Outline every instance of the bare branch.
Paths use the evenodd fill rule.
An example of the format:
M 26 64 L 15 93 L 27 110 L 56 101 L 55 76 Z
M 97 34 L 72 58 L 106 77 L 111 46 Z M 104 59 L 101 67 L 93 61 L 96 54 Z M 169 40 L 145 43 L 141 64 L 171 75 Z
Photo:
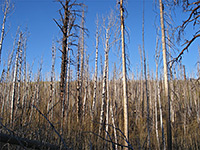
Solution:
M 64 34 L 63 28 L 61 26 L 55 19 L 53 19 L 62 32 Z
M 185 47 L 184 49 L 183 47 L 183 49 L 179 54 L 177 57 L 172 60 L 172 64 L 176 61 L 180 60 L 181 59 L 183 54 L 185 50 L 187 50 L 192 43 L 193 43 L 196 38 L 200 37 L 200 34 L 198 34 L 194 36 L 190 41 L 186 41 L 184 44 L 184 45 L 187 44 Z
M 181 29 L 185 29 L 185 28 L 190 21 L 191 23 L 191 20 L 189 19 L 191 19 L 194 14 L 195 16 L 196 11 L 200 8 L 200 4 L 199 6 L 195 7 L 190 14 L 187 20 L 186 19 L 180 27 Z
M 43 116 L 45 120 L 48 120 L 46 121 L 50 124 L 52 128 L 59 137 L 61 140 L 65 148 L 68 149 L 64 140 L 62 137 L 55 128 L 54 126 L 44 114 L 34 105 L 32 105 L 34 109 L 35 108 L 39 113 L 39 114 Z

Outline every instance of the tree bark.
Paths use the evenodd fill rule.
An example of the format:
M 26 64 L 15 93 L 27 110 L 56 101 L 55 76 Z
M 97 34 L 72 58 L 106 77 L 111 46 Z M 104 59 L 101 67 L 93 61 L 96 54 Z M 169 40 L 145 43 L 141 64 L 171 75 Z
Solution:
M 167 103 L 167 122 L 166 120 L 167 124 L 167 145 L 169 150 L 173 149 L 172 148 L 172 140 L 171 125 L 171 121 L 170 114 L 171 116 L 170 109 L 170 103 L 168 81 L 168 71 L 167 58 L 166 43 L 165 36 L 166 38 L 165 34 L 164 19 L 164 14 L 163 10 L 164 6 L 163 5 L 162 0 L 159 0 L 160 8 L 160 20 L 161 24 L 162 40 L 163 57 L 164 74 L 164 96 L 165 100 Z
M 108 55 L 109 47 L 108 49 L 109 43 L 109 37 L 108 33 L 109 35 L 109 31 L 110 30 L 106 29 L 106 42 L 105 57 L 105 62 L 103 75 L 103 79 L 102 94 L 102 100 L 101 109 L 100 118 L 100 122 L 99 135 L 100 135 L 102 127 L 102 125 L 105 115 L 106 98 L 106 87 L 107 85 L 106 86 L 107 81 L 106 83 L 107 79 L 107 73 L 108 69 L 107 71 L 108 67 L 107 68 L 108 64 Z
M 126 68 L 126 60 L 125 45 L 124 28 L 125 28 L 124 25 L 124 16 L 123 12 L 124 12 L 123 4 L 123 0 L 120 0 L 120 12 L 121 28 L 121 35 L 122 57 L 122 62 L 123 78 L 123 105 L 124 111 L 123 109 L 124 113 L 124 134 L 126 138 L 125 143 L 124 141 L 124 145 L 128 146 L 128 142 L 127 142 L 129 139 L 129 129 L 128 120 L 129 122 L 128 115 L 128 104 L 127 89 L 127 85 Z M 128 149 L 127 147 L 126 149 Z
M 64 15 L 62 29 L 63 36 L 62 41 L 62 48 L 61 53 L 62 51 L 61 61 L 61 65 L 60 82 L 60 95 L 61 111 L 61 131 L 63 127 L 65 120 L 64 122 L 65 114 L 65 104 L 66 88 L 66 81 L 67 67 L 67 63 L 68 55 L 67 57 L 68 51 L 68 46 L 67 41 L 68 43 L 68 37 L 67 32 L 68 34 L 69 20 L 69 14 L 70 16 L 69 7 L 69 0 L 67 0 L 65 1 L 64 10 Z
M 15 98 L 16 92 L 16 87 L 17 75 L 19 64 L 19 58 L 21 46 L 22 34 L 21 32 L 19 36 L 18 46 L 16 54 L 15 63 L 14 72 L 12 84 L 12 88 L 11 99 L 11 107 L 10 105 L 11 109 L 10 118 L 10 122 L 13 126 L 14 117 L 15 105 L 16 96 Z
M 10 1 L 11 0 L 5 0 L 5 7 L 3 20 L 1 33 L 0 44 L 0 62 L 1 64 L 1 60 L 2 48 L 3 42 L 5 35 L 5 25 L 7 17 L 7 13 L 8 15 L 10 8 L 11 10 Z
M 95 64 L 95 68 L 94 83 L 94 92 L 93 97 L 92 112 L 92 116 L 94 116 L 95 104 L 96 104 L 97 90 L 97 81 L 98 67 L 98 53 L 99 39 L 99 33 L 98 29 L 99 31 L 98 26 L 98 21 L 97 19 L 97 23 L 96 36 L 96 51 Z

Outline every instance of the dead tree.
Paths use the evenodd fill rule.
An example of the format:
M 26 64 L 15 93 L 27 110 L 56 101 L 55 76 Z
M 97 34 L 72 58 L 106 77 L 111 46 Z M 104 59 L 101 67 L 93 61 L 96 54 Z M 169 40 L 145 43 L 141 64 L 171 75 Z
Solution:
M 62 13 L 61 15 L 61 9 L 59 12 L 61 16 L 62 21 L 62 25 L 61 25 L 55 20 L 54 20 L 59 27 L 62 32 L 63 36 L 62 41 L 62 47 L 61 54 L 62 52 L 61 61 L 61 65 L 60 82 L 60 99 L 62 111 L 62 116 L 61 120 L 63 124 L 64 115 L 63 110 L 64 110 L 65 98 L 66 79 L 66 74 L 67 58 L 67 53 L 68 49 L 67 44 L 68 37 L 67 33 L 69 26 L 69 19 L 70 15 L 69 4 L 69 0 L 66 0 L 64 5 L 61 0 L 59 0 L 59 1 L 62 6 L 64 10 L 64 17 Z M 62 123 L 61 126 L 63 125 Z
M 85 39 L 84 36 L 85 36 L 84 33 L 84 26 L 85 22 L 84 18 L 85 20 L 84 13 L 84 7 L 82 11 L 81 26 L 81 45 L 80 50 L 81 50 L 80 65 L 80 79 L 81 83 L 80 81 L 81 94 L 82 96 L 82 86 L 83 82 L 84 68 L 84 53 L 85 55 L 84 40 Z
M 67 68 L 68 56 L 68 51 L 71 46 L 77 46 L 76 42 L 77 36 L 75 30 L 81 27 L 77 24 L 76 23 L 76 18 L 80 15 L 79 12 L 80 12 L 77 7 L 80 6 L 84 5 L 80 3 L 76 3 L 76 1 L 68 0 L 63 1 L 61 0 L 56 0 L 61 4 L 62 8 L 59 11 L 60 16 L 61 18 L 61 22 L 58 21 L 54 19 L 55 22 L 61 31 L 63 35 L 62 40 L 62 47 L 61 51 L 62 55 L 61 58 L 61 64 L 60 83 L 60 102 L 62 110 L 61 114 L 62 118 L 61 119 L 61 129 L 65 121 L 64 121 L 66 110 L 66 101 L 65 103 L 66 91 Z M 69 41 L 69 38 L 71 38 L 73 39 Z
M 6 20 L 8 16 L 8 14 L 12 11 L 13 7 L 13 6 L 10 1 L 11 0 L 5 0 L 2 10 L 3 10 L 4 17 L 3 18 L 2 28 L 1 32 L 0 43 L 0 64 L 1 62 L 1 57 L 2 51 L 2 47 L 5 35 L 5 28 Z
M 125 33 L 124 28 L 125 30 L 124 21 L 124 11 L 123 0 L 120 0 L 120 12 L 121 28 L 121 35 L 122 57 L 122 62 L 123 78 L 123 105 L 124 111 L 123 109 L 124 113 L 124 134 L 126 138 L 124 145 L 127 146 L 128 146 L 128 142 L 127 142 L 129 138 L 129 125 L 128 121 L 129 123 L 128 114 L 128 104 L 127 87 L 127 79 L 126 60 L 125 43 L 125 36 L 124 31 Z
M 13 48 L 10 55 L 9 56 L 7 68 L 6 73 L 6 82 L 11 82 L 10 75 L 10 70 L 12 65 L 12 61 L 14 56 L 15 48 L 17 40 L 17 37 L 19 33 L 19 27 L 18 30 L 17 30 L 13 44 Z M 2 93 L 4 93 L 4 97 L 1 108 L 1 114 L 3 117 L 4 109 L 5 107 L 6 109 L 6 111 L 8 111 L 7 108 L 8 107 L 4 104 L 9 103 L 9 93 L 8 95 L 9 91 L 8 93 L 9 89 L 9 86 L 6 86 L 6 88 L 4 88 L 4 92 Z
M 80 84 L 81 80 L 80 82 L 80 44 L 78 45 L 77 58 L 77 78 L 76 93 L 76 105 L 77 113 L 76 111 L 77 115 L 77 121 L 78 123 L 81 116 L 82 104 L 81 97 Z
M 199 16 L 200 10 L 200 0 L 195 1 L 197 2 L 193 2 L 189 3 L 189 1 L 176 1 L 175 5 L 176 4 L 182 3 L 183 5 L 184 12 L 189 12 L 189 15 L 185 21 L 179 26 L 178 27 L 178 42 L 180 42 L 182 38 L 183 40 L 182 34 L 185 32 L 188 25 L 192 24 L 193 26 L 194 27 L 199 26 L 195 29 L 199 29 L 195 31 L 193 35 L 190 39 L 185 39 L 185 42 L 183 44 L 184 46 L 180 53 L 179 52 L 178 56 L 173 59 L 173 62 L 180 60 L 181 60 L 182 56 L 187 49 L 188 51 L 188 49 L 192 43 L 194 43 L 195 40 L 200 37 L 200 32 L 199 28 L 200 22 L 200 14 Z
M 26 55 L 27 46 L 27 42 L 28 38 L 27 40 L 27 34 L 24 38 L 23 43 L 23 73 L 24 71 L 23 78 L 24 86 L 23 91 L 22 106 L 22 111 L 26 110 L 26 104 L 28 92 L 27 76 L 27 70 Z M 23 112 L 22 115 L 23 117 Z
M 97 93 L 97 81 L 98 67 L 98 53 L 99 39 L 99 32 L 98 17 L 97 20 L 96 27 L 97 25 L 96 30 L 96 49 L 95 64 L 95 68 L 94 83 L 94 92 L 93 97 L 92 112 L 92 117 L 94 117 L 94 113 L 96 101 Z
M 170 109 L 171 111 L 170 104 L 169 92 L 168 77 L 168 70 L 167 57 L 166 42 L 165 37 L 166 39 L 165 33 L 164 18 L 164 14 L 163 10 L 164 6 L 163 5 L 162 0 L 159 0 L 160 8 L 160 20 L 161 26 L 162 38 L 162 42 L 163 58 L 164 74 L 164 96 L 165 100 L 167 103 L 167 121 L 166 119 L 167 125 L 167 145 L 169 150 L 173 149 L 172 148 L 172 141 L 171 124 L 171 120 L 170 115 L 171 117 Z
M 105 117 L 106 104 L 107 106 L 106 101 L 108 92 L 107 87 L 108 81 L 107 83 L 108 77 L 108 60 L 109 62 L 108 57 L 109 51 L 111 47 L 110 41 L 111 37 L 111 31 L 114 24 L 114 20 L 112 12 L 109 18 L 108 16 L 108 24 L 107 26 L 105 25 L 106 19 L 104 19 L 104 25 L 103 27 L 105 31 L 105 51 L 104 49 L 105 54 L 104 67 L 103 76 L 102 93 L 101 111 L 100 114 L 100 122 L 99 135 L 100 135 L 102 127 L 103 126 L 105 126 L 105 120 L 104 122 L 106 115 Z
M 14 116 L 15 109 L 16 105 L 15 107 L 16 97 L 16 87 L 17 77 L 19 65 L 19 59 L 20 53 L 22 53 L 21 49 L 22 47 L 21 42 L 22 44 L 22 34 L 21 32 L 19 36 L 19 40 L 18 42 L 16 55 L 15 62 L 14 71 L 12 85 L 11 101 L 10 108 L 10 122 L 13 126 Z
M 83 91 L 82 87 L 83 81 L 84 65 L 84 52 L 85 54 L 84 47 L 84 21 L 85 23 L 84 18 L 84 8 L 83 6 L 82 14 L 81 23 L 81 27 L 80 29 L 81 35 L 79 39 L 78 47 L 77 58 L 77 122 L 81 122 L 82 118 L 83 108 L 83 96 L 82 89 Z
M 51 72 L 50 91 L 50 95 L 48 104 L 47 108 L 47 112 L 50 113 L 50 118 L 53 119 L 53 115 L 54 113 L 53 108 L 55 101 L 54 97 L 55 91 L 55 87 L 54 83 L 55 79 L 55 65 L 56 51 L 56 47 L 54 42 L 53 41 L 52 48 L 52 61 Z
M 109 44 L 109 38 L 110 40 L 109 34 L 109 30 L 111 28 L 106 29 L 106 41 L 105 56 L 105 64 L 104 62 L 105 66 L 104 64 L 103 78 L 102 93 L 102 98 L 101 107 L 100 118 L 100 122 L 99 135 L 100 135 L 102 127 L 102 125 L 104 121 L 105 114 L 106 98 L 106 88 L 107 72 L 108 58 L 109 46 L 108 48 Z
M 113 89 L 113 93 L 110 95 L 114 97 L 112 99 L 111 97 L 110 104 L 110 110 L 112 122 L 113 126 L 114 134 L 115 143 L 118 143 L 117 136 L 117 134 L 115 122 L 115 118 L 113 108 L 113 103 L 115 103 L 117 98 L 117 84 L 116 79 L 117 81 L 116 74 L 116 64 L 114 64 L 113 79 L 113 83 L 112 87 Z M 116 146 L 115 144 L 115 150 L 119 149 L 118 148 L 117 144 Z
M 86 77 L 85 82 L 84 96 L 83 101 L 83 116 L 85 120 L 85 116 L 87 108 L 87 101 L 88 97 L 89 93 L 88 95 L 89 91 L 88 93 L 89 86 L 88 88 L 89 80 L 89 56 L 87 56 L 86 61 L 87 62 L 85 68 L 86 68 L 85 73 L 85 79 Z
M 144 69 L 145 85 L 145 90 L 146 94 L 145 97 L 147 105 L 147 134 L 148 132 L 147 145 L 148 149 L 150 149 L 150 118 L 149 103 L 149 96 L 148 85 L 147 72 L 146 57 L 145 51 L 144 36 L 144 15 L 145 5 L 145 1 L 143 0 L 143 16 L 142 31 L 142 39 L 143 45 L 142 47 L 143 51 L 142 49 L 143 53 L 143 61 Z

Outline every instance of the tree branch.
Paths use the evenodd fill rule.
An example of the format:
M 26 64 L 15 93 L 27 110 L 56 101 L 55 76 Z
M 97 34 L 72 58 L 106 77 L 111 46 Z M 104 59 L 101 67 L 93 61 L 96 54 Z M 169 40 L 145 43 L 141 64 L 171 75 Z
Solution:
M 192 43 L 193 43 L 196 38 L 200 37 L 200 34 L 198 34 L 194 36 L 190 41 L 186 41 L 184 44 L 184 45 L 187 44 L 185 47 L 184 49 L 183 47 L 183 49 L 179 54 L 177 57 L 172 60 L 172 64 L 176 61 L 177 61 L 182 58 L 182 56 L 185 50 L 187 50 Z

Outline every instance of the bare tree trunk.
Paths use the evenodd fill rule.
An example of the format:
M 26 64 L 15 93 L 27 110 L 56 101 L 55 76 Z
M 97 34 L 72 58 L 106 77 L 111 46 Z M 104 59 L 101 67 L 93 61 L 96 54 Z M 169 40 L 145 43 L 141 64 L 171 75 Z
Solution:
M 172 150 L 172 141 L 171 124 L 171 120 L 170 115 L 171 117 L 170 109 L 171 111 L 170 104 L 169 92 L 168 81 L 168 72 L 167 57 L 166 52 L 167 54 L 166 47 L 165 34 L 164 19 L 163 10 L 164 6 L 163 5 L 162 0 L 159 0 L 160 6 L 160 19 L 161 23 L 162 39 L 163 56 L 164 75 L 164 94 L 165 100 L 167 103 L 167 142 L 168 150 Z
M 15 51 L 15 49 L 17 42 L 17 38 L 20 33 L 19 28 L 20 27 L 18 27 L 15 37 L 13 44 L 13 49 L 11 53 L 8 61 L 7 70 L 7 76 L 6 74 L 7 81 L 10 81 L 13 82 L 10 80 L 14 79 L 10 76 L 12 76 L 12 72 L 11 74 L 10 71 L 12 64 L 13 55 Z M 10 101 L 10 95 L 13 95 L 11 94 L 12 90 L 13 89 L 9 90 L 13 83 L 9 83 L 6 89 L 5 90 L 6 94 L 7 93 L 5 100 L 6 98 L 5 103 L 9 104 L 10 105 L 5 107 L 6 111 L 5 110 L 6 114 L 9 110 L 7 109 L 10 109 L 11 102 Z M 7 121 L 10 122 L 9 117 L 6 118 L 8 118 Z
M 158 65 L 160 56 L 160 52 L 159 51 L 156 51 L 156 60 L 155 58 L 156 64 L 156 85 L 157 89 L 156 92 L 157 90 L 156 98 L 157 100 L 155 101 L 158 101 L 159 110 L 160 114 L 160 124 L 162 136 L 162 145 L 161 149 L 165 150 L 166 149 L 165 138 L 164 133 L 163 118 L 162 110 L 161 97 L 161 92 L 160 85 L 159 81 L 160 83 L 158 76 Z M 158 137 L 158 133 L 156 133 L 157 135 Z M 157 136 L 157 140 L 158 142 L 158 138 Z M 160 150 L 160 145 L 159 148 Z M 157 48 L 155 49 L 157 50 Z M 157 130 L 156 132 L 158 132 Z
M 147 105 L 147 129 L 148 135 L 147 140 L 148 138 L 147 143 L 147 148 L 150 149 L 150 118 L 149 114 L 150 116 L 149 112 L 150 114 L 149 109 L 149 93 L 148 88 L 147 73 L 146 62 L 146 58 L 144 44 L 144 14 L 145 4 L 144 0 L 143 1 L 143 19 L 142 30 L 142 34 L 143 50 L 143 59 L 144 63 L 143 61 L 144 65 L 143 63 L 144 67 L 144 71 L 145 83 L 145 90 L 146 94 L 145 97 Z
M 103 122 L 104 124 L 106 123 L 102 121 L 104 120 L 105 114 L 104 114 L 106 107 L 106 97 L 107 99 L 106 95 L 108 94 L 107 92 L 107 88 L 108 84 L 107 86 L 108 81 L 107 83 L 108 77 L 108 55 L 110 48 L 109 42 L 110 38 L 111 34 L 110 36 L 110 31 L 113 25 L 113 21 L 112 18 L 114 16 L 111 16 L 111 18 L 107 18 L 109 19 L 108 22 L 108 27 L 105 26 L 106 35 L 105 38 L 106 38 L 105 41 L 105 60 L 104 60 L 105 62 L 103 74 L 103 79 L 102 94 L 101 112 L 100 113 L 100 120 L 99 135 L 100 135 L 102 127 Z
M 97 27 L 96 32 L 96 51 L 95 64 L 95 68 L 94 83 L 94 92 L 93 97 L 92 112 L 92 116 L 94 116 L 94 112 L 96 103 L 97 91 L 97 81 L 98 67 L 98 53 L 99 39 L 99 31 L 98 27 L 99 29 L 98 24 L 98 17 L 97 19 L 97 24 L 96 22 Z
M 82 86 L 83 82 L 84 66 L 84 52 L 85 54 L 84 47 L 84 9 L 83 7 L 82 13 L 81 28 L 81 43 L 79 43 L 80 45 L 80 54 L 78 55 L 81 55 L 79 59 L 80 63 L 79 62 L 80 67 L 79 72 L 80 70 L 78 82 L 79 85 L 77 85 L 79 91 L 78 92 L 78 116 L 77 120 L 81 121 L 80 122 L 82 121 L 83 109 L 83 102 L 82 98 L 83 98 L 82 94 L 83 96 L 82 89 L 83 91 Z
M 6 113 L 7 111 L 7 107 L 6 105 L 5 107 L 5 103 L 9 103 L 9 95 L 10 81 L 11 81 L 10 78 L 10 70 L 12 62 L 14 51 L 15 51 L 16 41 L 18 33 L 17 31 L 13 44 L 13 48 L 11 54 L 9 56 L 7 68 L 6 75 L 6 83 L 8 83 L 8 85 L 4 88 L 4 92 L 2 93 L 4 93 L 2 105 L 1 110 L 1 114 L 3 117 L 4 109 L 6 107 Z
M 7 16 L 9 12 L 12 8 L 14 6 L 11 6 L 10 0 L 5 0 L 4 7 L 5 7 L 3 11 L 4 15 L 3 20 L 1 33 L 0 42 L 0 64 L 1 62 L 1 57 L 2 51 L 2 47 L 5 35 L 5 25 L 7 17 Z
M 24 51 L 23 49 L 24 53 L 23 58 L 24 63 L 23 66 L 24 70 L 23 68 L 24 72 L 24 79 L 23 77 L 24 84 L 24 88 L 23 92 L 24 92 L 22 100 L 22 115 L 23 117 L 23 113 L 26 109 L 26 104 L 28 92 L 28 88 L 26 87 L 28 87 L 27 82 L 27 68 L 26 64 L 27 66 L 26 60 L 26 56 L 27 42 L 27 37 L 25 37 L 24 42 Z
M 199 92 L 195 92 L 197 93 L 195 94 L 197 98 L 195 99 L 198 99 L 194 102 L 196 102 L 196 106 L 197 120 L 198 125 L 200 122 L 200 108 L 199 110 L 200 106 L 200 99 L 199 101 L 200 96 Z M 198 70 L 198 78 L 200 78 L 200 67 L 199 63 L 197 64 Z M 200 58 L 200 47 L 198 45 L 199 56 L 199 60 Z
M 184 115 L 183 113 L 184 117 L 183 121 L 184 131 L 184 137 L 182 137 L 186 140 L 187 133 L 186 132 L 186 126 L 187 114 L 187 110 L 188 112 L 187 107 L 188 103 L 187 102 L 188 98 L 187 100 L 187 83 L 186 78 L 185 67 L 183 64 L 183 70 L 184 82 L 183 86 L 186 88 L 183 89 L 184 101 Z
M 63 35 L 62 40 L 62 48 L 61 53 L 62 51 L 61 61 L 61 65 L 60 82 L 60 97 L 61 115 L 61 131 L 62 131 L 65 121 L 64 122 L 65 114 L 65 108 L 66 86 L 66 80 L 67 68 L 66 70 L 68 55 L 67 57 L 68 47 L 68 31 L 70 27 L 69 26 L 69 19 L 70 15 L 69 6 L 69 0 L 66 0 L 64 5 L 60 0 L 58 0 L 61 4 L 64 10 L 64 16 L 61 15 L 61 12 L 60 14 L 62 19 L 62 25 L 59 25 L 56 20 L 54 20 L 61 30 Z
M 15 106 L 15 102 L 16 96 L 15 98 L 16 94 L 16 87 L 17 75 L 18 69 L 19 63 L 18 65 L 19 61 L 19 58 L 21 47 L 22 33 L 20 33 L 19 37 L 18 46 L 16 54 L 15 64 L 13 77 L 12 86 L 11 101 L 11 105 L 10 122 L 13 126 L 14 116 Z
M 106 104 L 106 127 L 105 131 L 106 129 L 106 135 L 105 137 L 107 140 L 108 136 L 108 132 L 109 134 L 108 128 L 109 130 L 108 126 L 109 128 L 108 124 L 109 126 L 109 108 L 110 102 L 109 104 L 110 100 L 110 99 L 109 95 L 110 97 L 109 92 L 109 65 L 107 61 L 107 73 L 106 77 L 107 75 L 106 84 L 106 101 L 107 99 Z M 108 149 L 108 142 L 106 142 L 106 149 Z
M 170 74 L 170 80 L 169 84 L 170 88 L 170 93 L 169 93 L 171 101 L 170 104 L 171 102 L 170 106 L 171 104 L 170 108 L 171 114 L 170 116 L 172 124 L 174 121 L 174 93 L 175 87 L 174 89 L 173 74 L 173 67 L 171 62 L 170 64 L 170 72 L 169 70 Z M 170 58 L 171 54 L 171 43 L 169 39 L 167 44 L 168 46 L 169 60 L 170 63 L 171 61 L 171 56 Z M 167 26 L 167 38 L 170 39 L 169 32 L 169 26 Z
M 140 56 L 141 66 L 140 81 L 140 100 L 138 106 L 140 109 L 140 103 L 142 106 L 141 107 L 142 109 L 140 113 L 140 117 L 143 118 L 144 116 L 144 109 L 145 105 L 144 98 L 144 85 L 143 78 L 144 80 L 143 75 L 144 77 L 143 70 L 143 65 L 144 67 L 143 62 L 143 57 L 142 53 L 141 48 L 139 48 Z
M 67 36 L 68 24 L 69 20 L 68 7 L 69 2 L 70 1 L 66 0 L 64 11 L 65 11 L 64 14 L 63 30 L 62 48 L 62 56 L 61 69 L 60 80 L 61 78 L 60 85 L 60 96 L 61 102 L 63 102 L 65 98 L 65 84 L 66 72 L 67 56 Z
M 103 79 L 102 94 L 102 98 L 101 109 L 100 118 L 100 122 L 99 135 L 100 135 L 102 127 L 102 124 L 104 119 L 104 115 L 106 103 L 105 104 L 106 100 L 106 85 L 107 81 L 106 83 L 107 77 L 107 70 L 108 66 L 107 68 L 108 62 L 108 44 L 109 40 L 108 35 L 108 30 L 106 30 L 106 42 L 105 57 L 105 62 L 103 75 Z
M 162 136 L 162 141 L 163 149 L 165 150 L 166 149 L 166 145 L 164 131 L 163 120 L 162 109 L 161 98 L 161 94 L 160 96 L 161 92 L 160 86 L 159 82 L 157 82 L 158 92 L 158 101 L 159 105 L 160 119 L 161 128 Z
M 36 115 L 37 114 L 33 115 L 34 110 L 33 107 L 34 109 L 33 105 L 39 106 L 40 100 L 40 96 L 39 98 L 40 92 L 40 83 L 42 76 L 41 77 L 42 72 L 41 74 L 42 68 L 42 63 L 43 63 L 41 59 L 39 70 L 38 68 L 38 71 L 37 76 L 34 87 L 35 87 L 33 94 L 33 97 L 30 103 L 31 103 L 31 107 L 30 114 L 28 120 L 29 118 L 29 124 L 32 120 L 32 117 L 35 117 L 36 119 Z
M 113 100 L 117 101 L 116 100 L 117 94 L 116 79 L 116 67 L 114 70 L 113 85 L 114 90 L 112 91 L 114 91 L 113 94 L 114 97 L 110 100 L 110 108 L 111 116 L 113 127 L 114 133 L 115 143 L 117 143 L 118 142 L 117 137 L 117 133 L 116 128 L 114 115 L 113 108 L 113 102 L 114 104 Z M 119 149 L 118 148 L 117 144 L 115 144 L 115 150 Z
M 84 16 L 84 9 L 83 7 L 82 13 L 81 28 L 81 45 L 80 49 L 81 51 L 80 66 L 80 82 L 81 80 L 80 85 L 80 89 L 81 93 L 80 93 L 82 96 L 82 87 L 83 81 L 84 67 L 84 52 L 85 54 L 84 45 L 84 22 L 85 24 L 84 19 L 85 19 Z
M 86 78 L 85 81 L 85 89 L 84 93 L 83 106 L 83 120 L 85 118 L 85 114 L 87 109 L 86 110 L 86 105 L 88 97 L 88 89 L 89 75 L 89 55 L 86 59 L 86 63 L 87 61 L 86 65 L 85 78 Z
M 156 66 L 156 74 L 155 89 L 155 126 L 156 134 L 157 144 L 158 150 L 160 150 L 160 148 L 159 135 L 158 130 L 158 119 L 157 108 L 158 94 L 161 94 L 159 93 L 158 92 L 158 83 L 159 85 L 158 76 L 158 63 L 160 55 L 158 51 L 158 37 L 156 40 L 156 54 L 155 58 Z
M 22 74 L 22 62 L 23 62 L 22 49 L 24 40 L 23 42 L 22 40 L 21 45 L 19 56 L 19 60 L 18 73 L 18 82 L 17 80 L 18 85 L 16 86 L 18 87 L 17 91 L 18 89 L 17 94 L 18 92 L 17 97 L 17 105 L 16 114 L 19 107 L 20 109 L 21 107 L 21 89 L 20 91 L 21 87 L 21 83 L 22 77 L 21 78 Z
M 124 112 L 124 134 L 126 138 L 126 140 L 124 144 L 127 146 L 128 146 L 128 143 L 127 142 L 129 139 L 129 129 L 128 120 L 129 122 L 128 115 L 128 104 L 127 89 L 127 85 L 126 68 L 126 58 L 125 45 L 124 28 L 125 28 L 124 25 L 124 16 L 123 12 L 124 12 L 123 4 L 123 0 L 120 0 L 120 9 L 121 25 L 121 35 L 122 51 L 122 63 L 123 67 L 122 65 L 123 73 L 123 94 L 124 98 L 123 100 L 124 104 L 123 102 Z
M 67 110 L 66 119 L 68 117 L 69 107 L 70 103 L 71 105 L 70 98 L 70 91 L 69 93 L 70 85 L 70 63 L 71 59 L 70 54 L 70 49 L 68 52 L 68 60 L 67 73 L 67 107 L 66 105 Z
M 77 59 L 77 85 L 76 89 L 77 99 L 76 106 L 77 104 L 77 121 L 78 123 L 81 116 L 81 111 L 82 105 L 81 100 L 80 85 L 80 81 L 81 83 L 80 78 L 80 45 L 78 46 Z
M 47 112 L 50 113 L 50 117 L 48 118 L 52 118 L 48 120 L 53 120 L 54 109 L 53 108 L 55 102 L 54 99 L 55 89 L 54 85 L 55 75 L 55 65 L 56 51 L 56 47 L 54 42 L 53 41 L 52 48 L 52 59 L 51 74 L 50 89 L 50 95 L 47 108 Z

